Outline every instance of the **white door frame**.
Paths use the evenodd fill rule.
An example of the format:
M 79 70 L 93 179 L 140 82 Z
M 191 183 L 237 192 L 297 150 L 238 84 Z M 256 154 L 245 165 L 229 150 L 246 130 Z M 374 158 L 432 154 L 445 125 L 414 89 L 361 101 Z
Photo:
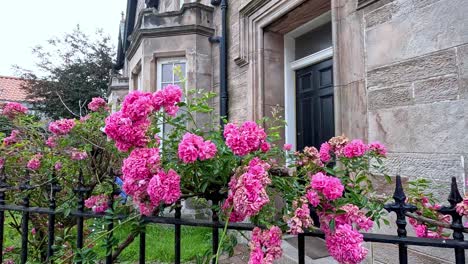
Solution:
M 326 23 L 331 21 L 331 12 L 329 11 L 292 31 L 284 35 L 284 71 L 285 115 L 285 119 L 287 123 L 285 130 L 285 142 L 293 145 L 293 150 L 295 150 L 297 145 L 296 138 L 296 84 L 295 71 L 319 62 L 333 57 L 333 47 L 330 47 L 295 61 L 295 39 L 300 36 Z

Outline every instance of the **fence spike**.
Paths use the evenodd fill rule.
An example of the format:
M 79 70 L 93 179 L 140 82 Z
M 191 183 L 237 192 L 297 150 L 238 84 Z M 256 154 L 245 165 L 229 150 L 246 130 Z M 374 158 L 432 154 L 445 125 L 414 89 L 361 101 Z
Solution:
M 462 221 L 462 217 L 456 210 L 456 205 L 464 200 L 463 199 L 458 189 L 456 178 L 452 176 L 451 186 L 451 190 L 447 200 L 450 204 L 450 206 L 444 206 L 438 210 L 441 214 L 446 215 L 450 215 L 452 219 L 451 228 L 453 231 L 453 238 L 456 240 L 463 241 L 464 237 L 463 233 L 464 227 Z M 455 248 L 455 259 L 457 264 L 465 263 L 465 258 L 464 249 Z
M 82 168 L 81 167 L 79 168 L 78 187 L 74 189 L 75 193 L 77 193 L 78 197 L 77 209 L 78 213 L 77 220 L 77 239 L 76 246 L 80 251 L 83 247 L 83 243 L 84 223 L 84 218 L 82 214 L 84 211 L 84 205 L 85 195 L 88 191 L 88 190 L 84 185 L 84 180 Z M 80 264 L 83 262 L 79 261 L 76 263 Z
M 6 178 L 5 167 L 4 165 L 0 170 L 0 206 L 6 205 L 5 204 L 5 193 L 6 189 L 8 186 L 6 182 Z M 5 215 L 3 214 L 5 214 L 4 210 L 0 210 L 0 252 L 3 252 L 4 229 Z M 3 263 L 3 254 L 0 254 L 0 263 Z
M 406 212 L 413 212 L 417 210 L 416 206 L 406 203 L 406 195 L 405 195 L 400 175 L 396 175 L 396 181 L 395 190 L 393 196 L 395 202 L 388 204 L 384 205 L 384 208 L 389 212 L 395 212 L 397 216 L 396 225 L 397 223 L 397 233 L 400 238 L 404 238 L 407 236 L 406 225 L 407 225 L 406 218 Z M 405 264 L 408 263 L 407 250 L 407 245 L 403 243 L 399 243 L 399 260 L 401 264 Z
M 56 211 L 55 213 L 56 205 L 56 193 L 58 193 L 61 189 L 61 188 L 58 184 L 58 182 L 56 176 L 55 170 L 53 170 L 52 177 L 50 185 L 49 208 L 51 212 L 48 217 L 48 239 L 47 262 L 49 263 L 53 263 L 53 246 L 55 242 L 55 217 Z
M 22 212 L 21 227 L 21 259 L 20 263 L 24 264 L 27 263 L 28 253 L 28 245 L 29 223 L 29 212 L 26 210 Z M 20 185 L 20 189 L 21 191 L 26 192 L 24 196 L 22 201 L 22 205 L 25 209 L 28 209 L 30 205 L 29 194 L 29 190 L 31 189 L 30 182 L 30 175 L 29 170 L 26 170 L 26 174 L 25 181 Z
M 175 259 L 174 263 L 176 264 L 180 264 L 181 262 L 181 226 L 180 224 L 176 224 L 174 225 L 175 231 L 174 233 L 175 237 L 175 249 L 174 247 L 175 253 Z M 175 209 L 175 213 L 174 217 L 177 219 L 181 219 L 181 208 L 182 208 L 180 200 L 176 202 Z
M 107 264 L 111 264 L 112 262 L 112 244 L 113 236 L 114 222 L 113 218 L 114 208 L 113 209 L 114 202 L 114 198 L 115 192 L 114 183 L 112 183 L 112 192 L 109 196 L 107 206 L 108 204 L 108 209 L 109 213 L 108 213 L 111 218 L 108 219 L 108 224 L 107 229 L 108 233 L 107 238 L 106 259 L 105 263 Z M 109 175 L 112 177 L 112 170 L 111 170 Z

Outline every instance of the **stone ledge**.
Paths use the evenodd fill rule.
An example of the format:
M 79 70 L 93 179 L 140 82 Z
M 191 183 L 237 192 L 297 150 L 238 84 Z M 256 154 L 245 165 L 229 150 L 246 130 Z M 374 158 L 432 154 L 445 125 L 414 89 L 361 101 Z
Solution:
M 132 35 L 132 42 L 127 53 L 127 60 L 131 60 L 131 59 L 137 50 L 141 43 L 143 38 L 153 38 L 173 36 L 178 36 L 182 35 L 195 34 L 208 37 L 212 36 L 214 33 L 214 29 L 202 26 L 196 25 L 187 25 L 183 26 L 176 26 L 163 28 L 145 29 L 139 29 L 135 31 Z

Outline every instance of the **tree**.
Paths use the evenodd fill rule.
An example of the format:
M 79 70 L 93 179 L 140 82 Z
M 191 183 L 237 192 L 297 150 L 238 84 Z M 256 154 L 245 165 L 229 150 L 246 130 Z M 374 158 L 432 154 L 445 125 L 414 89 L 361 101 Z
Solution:
M 47 47 L 39 45 L 33 48 L 32 53 L 38 60 L 36 64 L 38 72 L 23 69 L 17 66 L 16 67 L 21 73 L 22 77 L 27 80 L 23 87 L 28 91 L 30 99 L 34 99 L 34 109 L 51 118 L 82 117 L 88 112 L 86 106 L 93 97 L 105 97 L 109 81 L 109 74 L 112 66 L 115 53 L 114 48 L 110 43 L 110 38 L 99 29 L 93 38 L 86 34 L 78 26 L 70 33 L 66 33 L 60 38 L 49 39 Z

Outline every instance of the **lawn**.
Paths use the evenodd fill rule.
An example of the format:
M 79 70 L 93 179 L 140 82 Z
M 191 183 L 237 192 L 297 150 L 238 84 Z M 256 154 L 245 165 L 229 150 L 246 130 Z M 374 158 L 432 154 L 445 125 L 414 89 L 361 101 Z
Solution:
M 174 263 L 174 227 L 162 225 L 148 225 L 146 229 L 147 230 L 146 241 L 146 260 L 169 263 Z M 211 248 L 211 229 L 206 228 L 182 227 L 181 234 L 181 257 L 182 261 L 189 261 L 194 259 L 197 254 L 202 254 L 207 250 Z M 133 262 L 138 260 L 139 244 L 138 237 L 130 246 L 123 251 L 119 259 L 124 262 Z M 118 230 L 115 235 L 120 239 L 124 239 L 128 231 L 123 228 Z
M 167 263 L 174 263 L 174 226 L 150 224 L 146 228 L 146 259 L 148 262 Z M 196 255 L 201 255 L 211 248 L 211 229 L 207 228 L 182 227 L 181 236 L 181 257 L 182 261 L 187 262 L 195 259 Z M 6 214 L 4 242 L 5 242 L 5 248 L 11 246 L 15 246 L 14 255 L 14 259 L 19 261 L 20 247 L 20 235 L 8 225 L 13 219 Z M 139 236 L 121 254 L 119 258 L 121 263 L 137 263 L 139 256 Z M 116 222 L 116 228 L 114 232 L 115 237 L 121 242 L 126 238 L 131 229 L 129 224 L 117 226 Z M 105 248 L 97 246 L 93 249 L 102 260 L 105 255 Z M 96 245 L 102 245 L 101 241 L 94 241 Z M 16 217 L 17 221 L 20 221 L 20 217 Z M 89 244 L 89 239 L 85 244 Z M 13 256 L 9 254 L 9 259 Z M 91 224 L 91 220 L 87 222 Z M 90 239 L 92 241 L 93 234 Z

